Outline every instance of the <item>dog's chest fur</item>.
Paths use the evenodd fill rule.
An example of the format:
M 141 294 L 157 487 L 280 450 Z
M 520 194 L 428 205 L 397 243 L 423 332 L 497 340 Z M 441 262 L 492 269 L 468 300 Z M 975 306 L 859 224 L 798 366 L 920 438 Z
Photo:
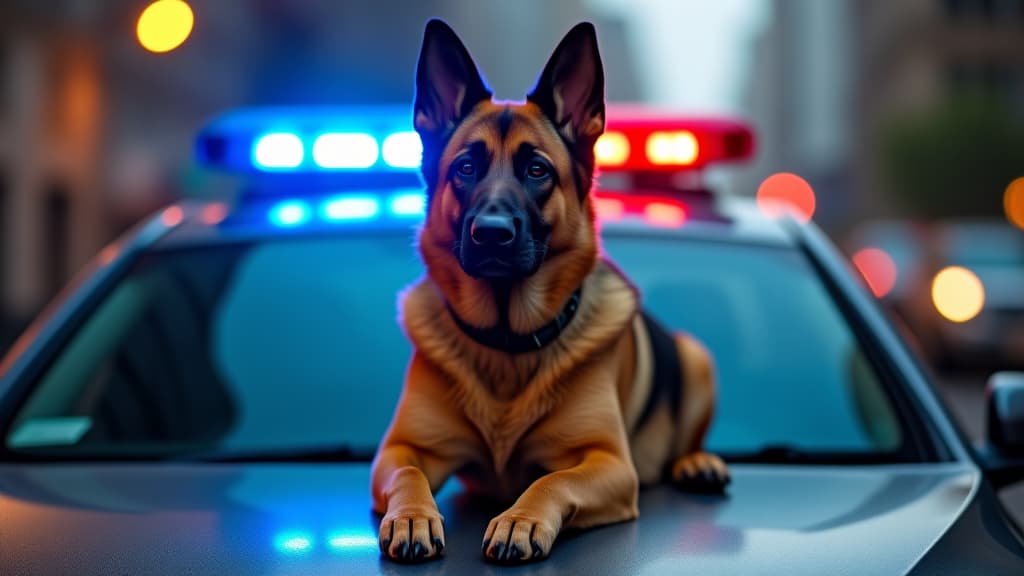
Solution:
M 482 346 L 460 331 L 449 314 L 439 290 L 426 277 L 403 294 L 401 304 L 403 324 L 416 349 L 449 377 L 451 398 L 477 430 L 486 445 L 494 472 L 499 475 L 505 472 L 513 455 L 527 431 L 545 417 L 559 401 L 572 401 L 562 396 L 567 382 L 572 382 L 572 373 L 596 354 L 606 350 L 628 329 L 637 309 L 637 296 L 634 289 L 619 272 L 602 261 L 584 280 L 581 305 L 576 317 L 557 340 L 539 352 L 514 356 Z M 519 388 L 518 393 L 506 398 L 499 398 L 494 391 L 510 386 Z M 525 382 L 504 382 L 500 380 L 526 378 Z M 517 466 L 531 464 L 515 462 Z

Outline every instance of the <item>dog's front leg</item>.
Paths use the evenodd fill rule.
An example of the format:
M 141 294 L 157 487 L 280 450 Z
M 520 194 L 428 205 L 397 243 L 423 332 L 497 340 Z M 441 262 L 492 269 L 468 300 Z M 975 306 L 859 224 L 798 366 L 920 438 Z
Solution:
M 486 558 L 501 562 L 519 562 L 547 557 L 559 532 L 566 527 L 584 528 L 637 518 L 638 481 L 635 469 L 627 458 L 607 450 L 591 449 L 585 453 L 579 464 L 570 468 L 550 473 L 536 480 L 509 509 L 491 521 L 485 533 L 483 551 Z
M 383 514 L 379 534 L 379 542 L 382 553 L 394 560 L 405 561 L 417 561 L 439 556 L 444 548 L 443 518 L 434 500 L 432 487 L 441 485 L 450 474 L 448 467 L 424 461 L 414 448 L 407 445 L 392 443 L 381 448 L 375 461 L 372 485 L 375 510 Z
M 380 527 L 379 542 L 382 553 L 394 561 L 419 561 L 440 556 L 445 545 L 443 521 L 433 495 L 455 471 L 481 450 L 472 442 L 477 436 L 449 398 L 447 380 L 429 363 L 417 353 L 410 366 L 404 390 L 391 425 L 382 442 L 373 464 L 371 487 L 374 510 L 383 515 Z

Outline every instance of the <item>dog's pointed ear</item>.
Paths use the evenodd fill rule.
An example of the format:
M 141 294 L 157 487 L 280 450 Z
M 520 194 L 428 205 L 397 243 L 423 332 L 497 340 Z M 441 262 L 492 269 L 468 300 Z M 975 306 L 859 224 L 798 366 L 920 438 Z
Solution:
M 595 28 L 592 24 L 585 22 L 577 25 L 569 31 L 552 54 L 534 88 L 527 96 L 528 100 L 538 105 L 562 134 L 572 142 L 587 146 L 588 151 L 603 132 L 605 124 L 604 75 L 598 47 Z
M 453 127 L 481 101 L 490 98 L 492 94 L 479 72 L 468 51 L 453 30 L 440 19 L 432 19 L 426 25 L 417 68 L 414 113 L 414 126 L 423 138 L 441 134 Z

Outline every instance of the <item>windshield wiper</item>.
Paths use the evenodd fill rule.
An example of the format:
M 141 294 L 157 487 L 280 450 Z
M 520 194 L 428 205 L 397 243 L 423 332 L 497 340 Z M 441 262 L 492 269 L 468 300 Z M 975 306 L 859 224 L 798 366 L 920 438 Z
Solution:
M 356 449 L 346 446 L 330 446 L 324 447 L 228 452 L 219 452 L 182 455 L 179 460 L 218 463 L 268 463 L 277 462 L 300 463 L 333 463 L 370 462 L 374 455 L 374 450 Z
M 848 452 L 826 451 L 808 451 L 791 445 L 781 444 L 767 445 L 756 451 L 740 453 L 729 453 L 721 455 L 728 462 L 739 463 L 784 464 L 846 465 L 855 464 L 881 464 L 907 461 L 897 453 L 885 452 Z

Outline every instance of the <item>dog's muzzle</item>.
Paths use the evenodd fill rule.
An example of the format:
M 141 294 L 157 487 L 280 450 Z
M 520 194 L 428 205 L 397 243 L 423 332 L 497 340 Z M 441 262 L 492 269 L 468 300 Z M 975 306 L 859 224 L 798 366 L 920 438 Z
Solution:
M 489 202 L 480 210 L 467 215 L 463 225 L 461 247 L 459 258 L 464 271 L 472 277 L 488 279 L 514 279 L 528 276 L 537 270 L 540 263 L 534 239 L 528 226 L 526 214 L 517 208 L 496 202 Z

